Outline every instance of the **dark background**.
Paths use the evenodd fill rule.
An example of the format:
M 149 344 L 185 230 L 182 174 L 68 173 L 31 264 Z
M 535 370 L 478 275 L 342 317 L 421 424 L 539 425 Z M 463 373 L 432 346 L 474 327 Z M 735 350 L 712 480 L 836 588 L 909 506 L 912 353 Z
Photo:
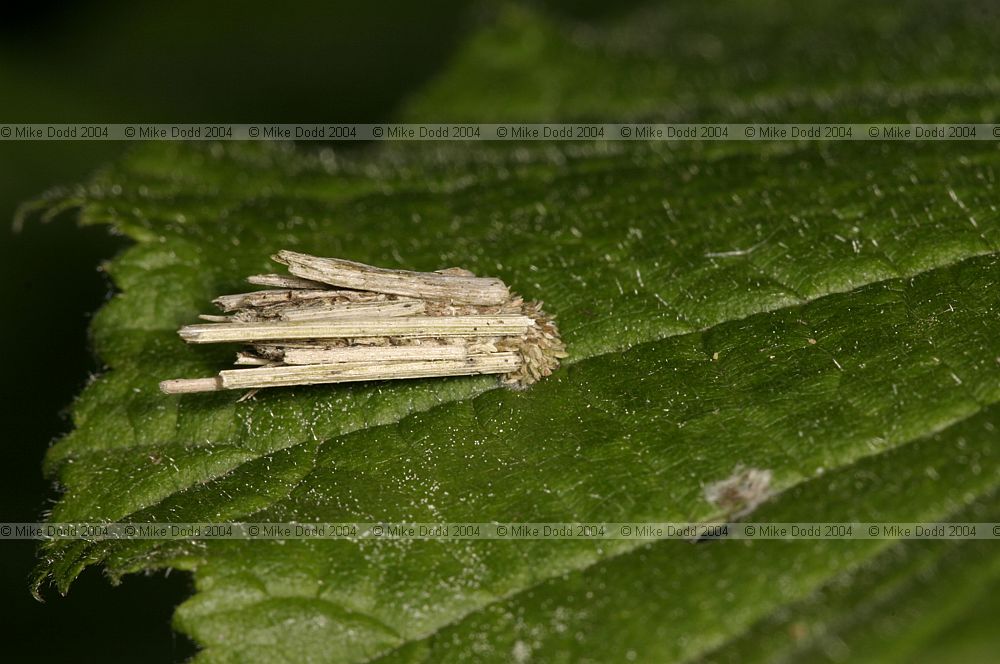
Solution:
M 108 0 L 22 4 L 0 15 L 0 122 L 379 122 L 392 119 L 399 103 L 442 68 L 464 35 L 478 21 L 488 20 L 487 9 L 453 1 L 414 3 L 269 3 L 256 0 L 222 6 L 185 0 L 160 4 Z M 129 146 L 114 142 L 0 142 L 0 275 L 4 296 L 0 340 L 5 366 L 0 403 L 4 404 L 0 521 L 36 522 L 58 493 L 40 471 L 47 445 L 71 428 L 65 409 L 90 375 L 100 370 L 86 339 L 89 318 L 113 290 L 97 267 L 126 245 L 102 228 L 78 228 L 71 212 L 45 225 L 34 218 L 17 234 L 11 223 L 17 206 L 52 187 L 78 183 Z M 41 604 L 27 592 L 36 549 L 34 542 L 5 542 L 0 545 L 0 621 L 6 653 L 53 661 L 180 661 L 194 653 L 194 645 L 170 630 L 171 610 L 191 592 L 187 574 L 133 576 L 116 588 L 93 567 L 81 575 L 66 598 L 48 588 Z M 548 9 L 585 18 L 623 8 L 621 3 L 547 1 Z

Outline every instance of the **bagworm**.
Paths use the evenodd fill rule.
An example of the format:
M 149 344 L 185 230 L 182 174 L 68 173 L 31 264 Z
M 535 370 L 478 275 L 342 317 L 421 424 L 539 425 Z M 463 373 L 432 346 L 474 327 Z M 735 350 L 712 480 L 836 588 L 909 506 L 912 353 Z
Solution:
M 250 276 L 248 282 L 268 289 L 219 297 L 213 301 L 223 314 L 201 316 L 205 323 L 181 327 L 178 334 L 189 343 L 243 343 L 234 363 L 240 368 L 224 370 L 213 377 L 162 381 L 159 388 L 167 394 L 314 384 L 498 373 L 505 385 L 523 388 L 552 373 L 567 354 L 553 319 L 542 311 L 542 302 L 525 301 L 498 278 L 479 277 L 459 267 L 427 273 L 385 269 L 341 259 L 318 257 L 285 250 L 271 257 L 288 268 L 289 275 L 270 274 Z

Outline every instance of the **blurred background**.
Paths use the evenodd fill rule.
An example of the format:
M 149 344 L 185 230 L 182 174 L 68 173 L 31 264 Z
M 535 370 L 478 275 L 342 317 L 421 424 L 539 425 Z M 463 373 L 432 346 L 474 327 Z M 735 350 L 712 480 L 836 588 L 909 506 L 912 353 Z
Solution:
M 368 3 L 297 3 L 293 6 L 252 0 L 233 6 L 183 0 L 162 5 L 111 0 L 75 2 L 21 3 L 5 9 L 0 33 L 0 122 L 380 122 L 390 120 L 403 100 L 443 68 L 462 37 L 476 22 L 488 20 L 488 10 L 455 1 Z M 0 142 L 0 269 L 6 297 L 0 342 L 8 355 L 2 395 L 5 437 L 0 456 L 5 475 L 0 487 L 0 521 L 31 522 L 39 519 L 57 492 L 41 474 L 41 462 L 48 445 L 71 428 L 65 409 L 98 366 L 86 340 L 89 317 L 112 292 L 97 266 L 126 245 L 102 228 L 77 228 L 70 213 L 46 225 L 34 220 L 17 233 L 11 224 L 17 206 L 52 187 L 79 183 L 129 146 L 113 142 Z M 190 579 L 182 574 L 135 577 L 116 589 L 93 567 L 82 575 L 66 598 L 49 589 L 43 604 L 33 599 L 27 590 L 36 550 L 33 542 L 7 542 L 0 549 L 0 622 L 7 633 L 33 649 L 35 659 L 84 661 L 93 657 L 95 638 L 101 640 L 100 661 L 182 661 L 195 652 L 192 645 L 169 628 L 172 609 L 190 593 Z M 545 3 L 548 9 L 584 18 L 622 9 L 622 4 L 560 0 Z

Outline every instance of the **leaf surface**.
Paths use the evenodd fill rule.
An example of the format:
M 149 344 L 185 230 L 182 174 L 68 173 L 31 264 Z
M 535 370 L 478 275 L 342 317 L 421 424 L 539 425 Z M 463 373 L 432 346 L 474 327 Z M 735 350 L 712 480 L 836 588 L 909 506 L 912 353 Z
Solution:
M 996 511 L 995 429 L 1000 422 L 1000 267 L 996 145 L 988 143 L 408 144 L 355 153 L 297 150 L 288 145 L 145 145 L 56 204 L 81 207 L 84 223 L 107 223 L 137 243 L 106 267 L 121 291 L 98 313 L 92 329 L 96 349 L 108 366 L 73 405 L 74 431 L 50 449 L 46 469 L 66 490 L 51 516 L 55 521 L 702 521 L 726 516 L 703 491 L 741 466 L 770 470 L 776 498 L 756 515 L 763 520 L 935 519 Z M 177 626 L 201 643 L 203 660 L 438 661 L 471 659 L 722 660 L 748 653 L 795 658 L 829 644 L 932 629 L 902 622 L 867 631 L 849 613 L 906 596 L 923 570 L 946 569 L 945 561 L 975 559 L 983 578 L 996 579 L 996 553 L 975 543 L 919 546 L 881 541 L 714 543 L 423 541 L 149 542 L 51 543 L 40 571 L 65 590 L 84 566 L 100 563 L 114 576 L 159 566 L 193 570 L 198 592 L 177 612 Z M 739 27 L 750 19 L 775 32 L 797 10 L 778 4 L 703 17 L 691 6 L 670 14 L 642 8 L 597 29 L 511 7 L 469 41 L 448 71 L 408 108 L 408 118 L 443 112 L 456 119 L 488 119 L 499 107 L 473 81 L 512 76 L 510 113 L 621 116 L 704 114 L 706 98 L 726 117 L 896 110 L 900 94 L 938 118 L 996 111 L 984 38 L 996 17 L 974 2 L 932 26 L 919 3 L 891 10 L 869 7 L 842 23 L 822 21 L 836 8 L 819 2 L 816 17 L 785 41 L 747 42 Z M 571 357 L 561 371 L 525 392 L 508 392 L 486 377 L 271 390 L 240 403 L 232 393 L 165 398 L 155 387 L 160 379 L 211 374 L 231 361 L 231 348 L 189 348 L 175 335 L 219 294 L 243 290 L 242 276 L 269 270 L 268 256 L 281 247 L 420 271 L 456 265 L 500 278 L 556 315 Z M 865 24 L 899 37 L 892 55 L 868 47 Z M 956 615 L 977 596 L 968 579 L 951 595 Z M 960 49 L 947 62 L 923 55 L 929 44 Z M 897 89 L 874 85 L 891 64 Z M 678 40 L 677 26 L 709 21 Z M 763 87 L 757 70 L 781 72 Z M 562 102 L 545 105 L 546 87 Z

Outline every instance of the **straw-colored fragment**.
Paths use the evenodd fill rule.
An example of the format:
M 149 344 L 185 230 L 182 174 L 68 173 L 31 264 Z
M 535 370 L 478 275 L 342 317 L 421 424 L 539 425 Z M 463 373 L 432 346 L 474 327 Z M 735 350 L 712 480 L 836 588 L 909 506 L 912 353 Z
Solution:
M 222 389 L 244 389 L 313 384 L 351 382 L 374 380 L 389 380 L 482 374 L 502 374 L 515 370 L 520 360 L 515 352 L 507 352 L 471 356 L 463 360 L 425 360 L 390 363 L 368 362 L 271 367 L 221 371 L 219 375 Z
M 253 353 L 243 352 L 238 352 L 236 360 L 234 363 L 238 366 L 266 366 L 274 361 Z
M 365 293 L 349 290 L 317 289 L 275 289 L 220 296 L 213 301 L 223 312 L 230 312 L 245 308 L 277 306 L 298 306 L 308 301 L 319 300 L 333 303 L 342 302 L 361 302 L 382 301 L 388 298 L 383 294 L 375 293 Z
M 542 311 L 540 302 L 525 302 L 498 279 L 477 277 L 465 269 L 452 268 L 426 273 L 382 269 L 343 260 L 317 257 L 283 250 L 274 259 L 287 265 L 292 275 L 267 274 L 250 276 L 247 281 L 268 289 L 218 297 L 214 302 L 225 315 L 201 315 L 207 324 L 188 325 L 178 332 L 189 343 L 244 343 L 235 363 L 240 369 L 222 371 L 215 377 L 163 381 L 160 388 L 166 393 L 178 394 L 247 388 L 246 398 L 264 387 L 479 374 L 501 374 L 502 383 L 520 389 L 552 373 L 566 353 L 552 318 Z
M 291 308 L 280 311 L 277 316 L 279 320 L 290 321 L 307 321 L 337 319 L 416 316 L 425 313 L 425 304 L 420 301 L 404 300 L 406 301 L 371 302 Z
M 162 392 L 169 394 L 200 393 L 202 392 L 217 391 L 223 389 L 220 376 L 210 377 L 211 378 L 179 379 L 167 380 L 160 382 L 159 386 Z
M 286 364 L 291 365 L 326 364 L 358 362 L 389 362 L 427 360 L 463 360 L 469 355 L 469 347 L 465 345 L 449 345 L 413 345 L 380 347 L 352 346 L 337 348 L 311 349 L 294 348 L 282 350 L 281 360 Z
M 378 268 L 342 259 L 316 257 L 287 250 L 283 250 L 273 257 L 277 262 L 285 264 L 293 275 L 343 288 L 406 296 L 428 300 L 439 300 L 460 304 L 501 304 L 510 298 L 509 290 L 501 280 L 457 274 L 452 270 L 430 273 L 416 272 Z
M 391 318 L 382 317 L 324 321 L 281 321 L 262 323 L 224 323 L 191 325 L 180 328 L 179 335 L 189 343 L 249 342 L 294 339 L 347 338 L 380 336 L 401 337 L 462 337 L 485 336 L 513 336 L 525 334 L 534 323 L 532 319 L 524 315 L 499 317 L 483 316 L 428 317 L 422 316 Z
M 268 274 L 260 274 L 247 277 L 246 282 L 254 285 L 267 286 L 271 288 L 282 289 L 321 289 L 327 286 L 322 283 L 290 275 Z

